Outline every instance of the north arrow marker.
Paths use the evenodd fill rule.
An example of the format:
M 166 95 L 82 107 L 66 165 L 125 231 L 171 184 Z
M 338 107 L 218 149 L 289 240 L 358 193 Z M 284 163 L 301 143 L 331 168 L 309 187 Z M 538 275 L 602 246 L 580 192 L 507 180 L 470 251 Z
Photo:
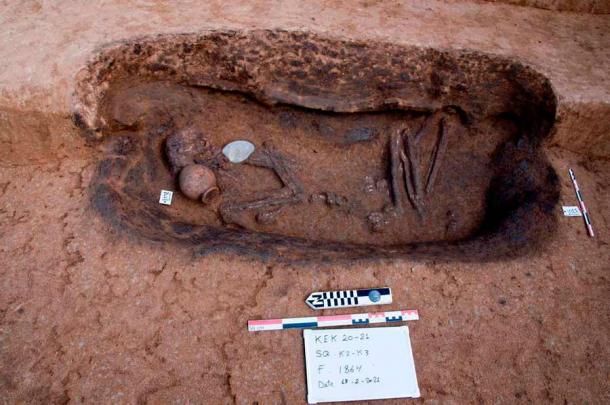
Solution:
M 339 308 L 378 305 L 388 304 L 392 303 L 392 298 L 391 289 L 387 287 L 382 288 L 349 290 L 345 290 L 325 292 L 315 292 L 310 294 L 306 300 L 307 305 L 316 310 L 320 309 Z

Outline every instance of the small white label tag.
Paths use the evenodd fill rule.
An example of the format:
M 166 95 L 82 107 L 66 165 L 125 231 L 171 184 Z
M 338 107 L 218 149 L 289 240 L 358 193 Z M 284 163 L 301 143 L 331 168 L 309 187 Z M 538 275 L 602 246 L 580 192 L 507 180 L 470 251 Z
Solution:
M 582 216 L 582 214 L 578 206 L 562 206 L 564 216 L 571 217 L 578 217 Z
M 173 194 L 173 192 L 171 191 L 165 190 L 161 190 L 160 199 L 159 198 L 159 203 L 165 205 L 171 205 Z

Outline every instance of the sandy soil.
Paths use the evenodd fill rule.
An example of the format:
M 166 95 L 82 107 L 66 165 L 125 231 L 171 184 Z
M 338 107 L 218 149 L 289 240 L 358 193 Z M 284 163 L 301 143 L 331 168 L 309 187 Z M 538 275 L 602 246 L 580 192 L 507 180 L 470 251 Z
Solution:
M 209 5 L 191 14 L 188 24 L 168 7 L 139 5 L 136 17 L 120 16 L 133 25 L 117 23 L 111 12 L 81 4 L 71 9 L 26 1 L 23 8 L 5 5 L 5 29 L 0 37 L 0 54 L 8 67 L 0 72 L 0 240 L 0 403 L 198 403 L 281 404 L 304 403 L 306 398 L 302 335 L 297 330 L 252 334 L 245 327 L 248 319 L 311 315 L 304 300 L 311 291 L 388 285 L 393 288 L 395 308 L 418 308 L 421 319 L 409 325 L 422 398 L 415 403 L 610 403 L 610 286 L 607 275 L 610 268 L 610 161 L 558 147 L 590 152 L 573 134 L 602 134 L 608 126 L 608 89 L 603 72 L 610 62 L 601 31 L 610 24 L 608 18 L 561 15 L 511 6 L 459 6 L 432 1 L 430 8 L 456 17 L 445 31 L 424 30 L 422 26 L 440 24 L 417 4 L 402 8 L 374 3 L 369 11 L 379 17 L 374 23 L 361 11 L 350 13 L 333 3 L 317 23 L 327 31 L 356 36 L 365 27 L 371 35 L 386 39 L 419 31 L 414 41 L 429 45 L 468 46 L 529 59 L 550 77 L 562 101 L 560 112 L 578 111 L 561 123 L 561 131 L 545 150 L 561 181 L 561 204 L 577 205 L 567 169 L 574 168 L 598 235 L 588 238 L 582 219 L 559 216 L 559 228 L 544 249 L 518 259 L 484 263 L 417 261 L 405 259 L 326 264 L 291 265 L 225 254 L 194 257 L 191 249 L 134 239 L 110 227 L 91 209 L 88 189 L 98 162 L 94 151 L 79 138 L 69 119 L 69 98 L 75 73 L 97 45 L 132 35 L 150 33 L 163 24 L 169 30 L 186 31 L 217 26 L 255 25 L 269 7 L 260 7 L 251 15 L 234 4 L 223 11 Z M 300 10 L 275 9 L 276 25 L 295 27 L 327 8 L 312 4 Z M 407 15 L 419 23 L 402 29 L 392 22 Z M 451 28 L 470 18 L 477 23 L 453 36 Z M 215 9 L 214 16 L 199 24 L 192 20 L 210 7 Z M 72 27 L 46 35 L 59 20 Z M 493 32 L 504 32 L 504 39 L 490 39 Z M 81 19 L 64 18 L 85 9 Z M 524 18 L 537 29 L 524 30 Z M 79 46 L 74 35 L 85 33 Z M 538 46 L 538 38 L 552 41 Z M 598 144 L 610 145 L 607 136 Z M 582 36 L 572 37 L 581 28 Z

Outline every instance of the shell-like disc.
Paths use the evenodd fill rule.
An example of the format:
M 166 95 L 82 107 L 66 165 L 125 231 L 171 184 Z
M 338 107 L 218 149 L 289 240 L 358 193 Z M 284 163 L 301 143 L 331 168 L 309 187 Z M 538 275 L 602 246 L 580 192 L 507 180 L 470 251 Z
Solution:
M 248 141 L 242 140 L 237 140 L 227 144 L 223 147 L 222 152 L 232 163 L 240 163 L 248 159 L 249 156 L 254 152 L 255 148 L 254 144 Z

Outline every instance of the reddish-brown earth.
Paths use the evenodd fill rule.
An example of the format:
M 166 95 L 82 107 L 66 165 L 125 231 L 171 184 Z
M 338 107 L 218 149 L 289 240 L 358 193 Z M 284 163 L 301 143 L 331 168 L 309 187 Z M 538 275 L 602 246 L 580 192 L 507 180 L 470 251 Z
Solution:
M 248 319 L 311 315 L 303 300 L 311 291 L 388 285 L 393 288 L 395 308 L 418 308 L 421 319 L 409 325 L 422 398 L 417 403 L 610 403 L 609 235 L 610 203 L 609 119 L 610 92 L 604 74 L 610 64 L 608 57 L 607 16 L 569 15 L 520 7 L 462 2 L 431 2 L 425 12 L 418 3 L 364 2 L 358 9 L 340 2 L 274 5 L 259 0 L 247 7 L 237 1 L 174 9 L 156 1 L 130 10 L 118 0 L 112 10 L 83 3 L 3 5 L 0 54 L 6 67 L 0 73 L 0 264 L 0 398 L 3 403 L 304 403 L 306 398 L 302 338 L 298 330 L 250 334 L 245 328 Z M 559 204 L 551 211 L 555 226 L 536 236 L 537 248 L 478 261 L 470 249 L 466 258 L 405 254 L 376 259 L 346 258 L 324 262 L 283 260 L 284 248 L 262 260 L 247 251 L 194 251 L 193 244 L 171 243 L 142 232 L 129 232 L 130 210 L 113 225 L 92 203 L 92 188 L 99 179 L 101 161 L 109 156 L 106 141 L 116 134 L 140 135 L 141 129 L 105 127 L 98 133 L 86 132 L 96 125 L 73 125 L 74 111 L 94 111 L 95 99 L 69 98 L 83 83 L 77 75 L 111 41 L 132 41 L 134 37 L 161 31 L 198 32 L 203 28 L 270 29 L 279 27 L 370 41 L 372 36 L 387 43 L 471 48 L 537 67 L 549 80 L 558 101 L 554 128 L 538 150 L 558 177 Z M 354 124 L 381 128 L 372 149 L 359 151 L 380 159 L 385 127 L 395 121 L 394 113 L 342 117 L 283 106 L 267 107 L 243 97 L 146 79 L 144 84 L 133 81 L 123 88 L 128 99 L 143 89 L 148 103 L 156 90 L 165 101 L 186 97 L 217 109 L 208 122 L 197 108 L 174 119 L 213 132 L 220 144 L 247 129 L 256 140 L 285 133 L 276 117 L 294 112 L 298 142 L 317 147 L 322 122 L 342 134 Z M 577 205 L 567 170 L 575 170 L 597 234 L 595 238 L 588 237 L 582 219 L 562 217 L 559 205 Z M 337 219 L 338 228 L 354 226 L 355 234 L 340 235 L 301 226 L 299 236 L 370 241 L 378 237 L 367 229 Z M 198 206 L 176 194 L 176 204 L 166 210 L 191 222 L 203 220 Z M 514 129 L 508 122 L 496 127 L 482 119 L 478 125 L 499 141 Z M 88 117 L 90 124 L 112 112 L 130 111 L 110 102 Z M 403 243 L 435 238 L 409 229 L 395 238 Z M 460 189 L 440 181 L 443 199 Z M 490 157 L 486 149 L 475 145 L 471 152 L 481 158 Z M 172 180 L 169 166 L 153 173 Z M 455 196 L 482 203 L 479 194 Z M 310 156 L 295 148 L 290 154 L 305 160 Z M 350 177 L 326 180 L 349 185 Z M 168 164 L 159 150 L 159 165 Z M 408 118 L 415 124 L 422 111 Z M 477 218 L 475 211 L 467 211 L 466 218 Z M 359 161 L 355 173 L 367 167 Z M 315 17 L 320 27 L 309 26 Z

